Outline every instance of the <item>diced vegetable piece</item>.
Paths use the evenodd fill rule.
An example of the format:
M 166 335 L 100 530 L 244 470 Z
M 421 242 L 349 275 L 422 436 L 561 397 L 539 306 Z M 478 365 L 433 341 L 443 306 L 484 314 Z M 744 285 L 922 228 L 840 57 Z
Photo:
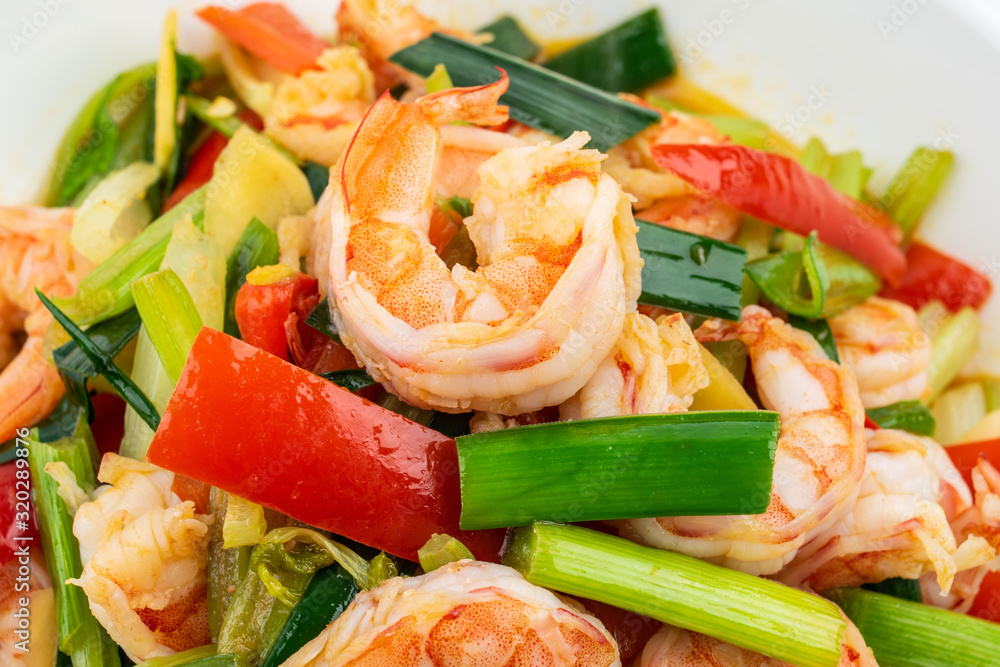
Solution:
M 244 229 L 254 217 L 273 229 L 284 216 L 304 214 L 315 203 L 308 181 L 296 164 L 263 140 L 249 128 L 243 127 L 238 130 L 217 160 L 213 178 L 206 187 L 208 192 L 205 202 L 205 231 L 217 239 L 226 257 L 231 253 Z
M 459 488 L 457 456 L 454 441 L 382 409 L 317 376 L 219 332 L 202 329 L 147 457 L 149 461 L 284 513 L 302 521 L 410 560 L 433 533 L 447 533 L 460 539 L 481 559 L 496 558 L 504 532 L 465 532 L 459 530 Z M 363 487 L 352 482 L 357 479 L 367 480 Z
M 962 368 L 972 357 L 978 348 L 981 323 L 978 313 L 970 307 L 965 307 L 944 323 L 936 333 L 932 334 L 932 356 L 927 368 L 928 379 L 932 398 L 937 396 L 958 374 Z
M 941 301 L 950 311 L 956 312 L 965 307 L 980 308 L 988 299 L 992 291 L 991 281 L 986 275 L 962 262 L 918 241 L 912 243 L 907 250 L 907 268 L 897 287 L 888 286 L 882 290 L 882 296 L 901 301 L 915 308 L 919 308 L 933 300 Z
M 385 552 L 381 552 L 370 560 L 368 571 L 368 576 L 369 588 L 376 587 L 385 581 L 394 577 L 398 576 L 398 570 L 395 562 L 392 557 L 385 554 Z
M 819 242 L 816 231 L 807 236 L 802 252 L 782 252 L 747 263 L 747 273 L 765 296 L 788 313 L 810 319 L 826 319 L 862 302 L 878 291 L 881 284 L 876 275 L 846 255 Z
M 209 497 L 209 509 L 213 519 L 208 555 L 207 590 L 208 611 L 211 637 L 216 643 L 225 616 L 237 587 L 244 580 L 249 570 L 251 547 L 225 548 L 223 533 L 226 513 L 228 508 L 229 494 L 219 488 L 212 488 Z
M 873 584 L 863 584 L 863 589 L 917 603 L 922 603 L 922 595 L 918 579 L 907 579 L 895 577 Z
M 835 589 L 825 594 L 837 604 L 858 628 L 880 664 L 896 667 L 936 667 L 943 665 L 958 667 L 980 667 L 994 662 L 1000 648 L 1000 626 L 967 616 L 942 609 L 860 589 Z
M 908 158 L 887 189 L 886 193 L 880 200 L 889 216 L 897 222 L 908 238 L 913 233 L 924 212 L 950 172 L 955 158 L 951 151 L 941 151 L 926 147 L 918 147 Z
M 705 237 L 638 220 L 639 231 L 637 238 L 641 254 L 645 262 L 642 272 L 643 292 L 639 299 L 641 303 L 712 317 L 739 320 L 741 313 L 740 302 L 746 251 L 736 246 Z
M 510 16 L 503 16 L 492 23 L 481 28 L 478 32 L 491 34 L 494 38 L 486 45 L 490 48 L 527 61 L 532 61 L 541 53 L 541 47 L 523 29 L 516 19 Z
M 418 556 L 421 567 L 425 572 L 430 572 L 449 563 L 465 559 L 474 559 L 472 553 L 458 540 L 446 534 L 434 534 L 418 552 Z
M 139 664 L 138 667 L 181 667 L 202 659 L 216 656 L 216 649 L 214 645 L 208 645 L 206 646 L 198 647 L 170 655 L 149 659 Z
M 282 264 L 257 268 L 250 272 L 245 283 L 240 289 L 235 302 L 235 318 L 242 337 L 247 342 L 284 360 L 289 360 L 287 324 L 294 313 L 296 318 L 292 323 L 297 324 L 313 309 L 318 297 L 317 280 Z
M 713 565 L 691 557 L 664 550 L 641 546 L 627 540 L 577 526 L 538 523 L 515 530 L 504 551 L 504 563 L 518 570 L 529 582 L 571 595 L 577 595 L 632 611 L 805 667 L 835 667 L 839 663 L 845 624 L 837 608 L 826 600 L 774 582 Z
M 453 88 L 454 85 L 447 71 L 446 67 L 442 64 L 438 64 L 434 69 L 430 75 L 426 78 L 425 83 L 427 93 L 434 93 Z
M 293 609 L 281 633 L 275 642 L 273 648 L 263 663 L 263 667 L 279 667 L 294 653 L 317 636 L 330 623 L 340 616 L 360 590 L 353 578 L 345 569 L 338 565 L 319 570 L 310 583 L 299 602 Z
M 72 320 L 81 325 L 92 324 L 129 310 L 134 305 L 130 284 L 139 277 L 160 269 L 174 226 L 187 215 L 193 215 L 202 209 L 205 201 L 206 187 L 190 194 L 182 203 L 160 217 L 93 270 L 81 280 L 76 293 L 70 298 L 53 300 Z
M 962 434 L 959 442 L 971 442 L 991 440 L 1000 438 L 1000 408 L 987 413 L 984 417 L 973 426 Z
M 93 189 L 80 206 L 75 215 L 71 236 L 73 247 L 93 263 L 98 264 L 105 261 L 125 244 L 135 238 L 150 221 L 152 217 L 151 209 L 145 198 L 146 190 L 160 178 L 160 170 L 150 163 L 139 161 L 108 175 Z
M 936 425 L 935 417 L 929 409 L 917 400 L 905 400 L 883 407 L 866 409 L 866 414 L 881 428 L 905 430 L 916 435 L 931 437 L 935 435 Z
M 990 412 L 1000 409 L 1000 380 L 994 379 L 987 379 L 982 381 L 987 410 Z
M 226 512 L 223 527 L 223 545 L 225 549 L 259 544 L 263 539 L 267 529 L 267 523 L 264 516 L 264 511 L 261 506 L 236 496 L 230 495 L 227 500 Z
M 729 137 L 732 142 L 738 144 L 761 150 L 767 149 L 769 145 L 768 141 L 772 134 L 770 127 L 764 122 L 752 118 L 732 116 L 707 114 L 701 117 L 709 122 L 722 134 Z
M 753 514 L 766 511 L 780 423 L 776 412 L 750 411 L 680 413 L 618 417 L 550 423 L 493 431 L 457 438 L 462 498 L 461 527 L 475 529 L 523 525 L 535 520 L 572 521 L 609 520 L 636 517 Z
M 709 376 L 709 385 L 694 394 L 690 411 L 729 410 L 757 410 L 758 407 L 747 393 L 742 384 L 727 368 L 722 362 L 703 345 L 699 343 L 699 347 L 702 359 Z
M 163 365 L 172 381 L 176 383 L 185 364 L 191 346 L 202 326 L 201 318 L 191 297 L 184 285 L 172 270 L 167 270 L 147 275 L 131 284 L 137 309 L 142 319 L 147 333 Z
M 930 301 L 919 307 L 917 311 L 918 321 L 922 330 L 927 334 L 932 335 L 937 332 L 942 325 L 951 317 L 951 313 L 944 305 L 941 301 L 935 299 Z
M 547 68 L 600 89 L 614 93 L 625 92 L 634 93 L 674 74 L 676 66 L 668 44 L 659 10 L 652 8 L 614 27 L 598 36 L 547 60 L 543 65 Z
M 861 153 L 857 151 L 834 155 L 829 154 L 824 144 L 815 137 L 810 139 L 798 160 L 806 170 L 815 175 L 828 181 L 834 189 L 854 199 L 860 199 L 870 172 L 863 165 Z
M 177 64 L 175 56 L 175 46 L 177 31 L 177 15 L 175 10 L 169 10 L 165 19 L 161 40 L 159 58 L 157 66 L 156 83 L 154 149 L 154 163 L 159 170 L 164 170 L 168 167 L 176 146 L 177 130 L 177 107 L 178 95 Z
M 577 130 L 588 131 L 592 137 L 589 146 L 603 151 L 618 144 L 659 120 L 660 116 L 655 110 L 645 108 L 522 60 L 491 49 L 470 44 L 445 34 L 434 33 L 425 39 L 392 55 L 391 61 L 422 76 L 429 76 L 438 63 L 445 65 L 455 85 L 464 87 L 481 85 L 496 81 L 498 67 L 510 76 L 510 88 L 500 101 L 509 106 L 511 117 L 524 124 L 565 138 Z
M 253 110 L 246 109 L 235 115 L 223 116 L 216 116 L 212 114 L 212 107 L 214 103 L 202 97 L 190 93 L 185 96 L 189 108 L 193 115 L 220 134 L 227 138 L 231 138 L 242 128 L 253 131 L 258 141 L 274 149 L 298 165 L 301 160 L 290 151 L 259 131 L 263 126 L 263 122 Z
M 49 463 L 64 462 L 82 487 L 95 487 L 96 449 L 86 421 L 81 418 L 73 435 L 48 444 L 37 440 L 37 431 L 28 436 L 28 457 L 34 494 L 34 505 L 37 512 L 46 559 L 56 597 L 59 649 L 73 658 L 74 667 L 116 667 L 120 664 L 117 645 L 113 642 L 90 611 L 87 596 L 81 588 L 65 582 L 82 574 L 79 542 L 72 532 L 73 519 L 58 492 L 58 482 L 43 471 Z
M 960 442 L 964 434 L 972 428 L 986 416 L 985 398 L 982 385 L 974 381 L 945 391 L 935 400 L 931 407 L 936 426 L 935 439 L 941 444 L 945 446 Z
M 798 329 L 805 331 L 811 335 L 821 347 L 829 359 L 838 363 L 840 362 L 833 334 L 827 321 L 822 319 L 818 320 L 812 320 L 794 315 L 789 316 L 789 324 Z
M 247 274 L 258 267 L 274 265 L 278 262 L 280 249 L 277 234 L 254 217 L 243 232 L 227 261 L 226 276 L 226 305 L 224 331 L 229 335 L 239 337 L 239 329 L 236 322 L 235 305 L 238 292 L 245 282 Z
M 294 75 L 300 74 L 305 70 L 317 68 L 316 61 L 328 45 L 309 31 L 284 5 L 278 3 L 258 2 L 234 11 L 215 5 L 204 7 L 196 12 L 198 16 L 210 24 L 226 37 L 236 42 L 249 51 L 277 68 Z
M 114 363 L 113 358 L 92 341 L 87 336 L 78 326 L 55 306 L 41 291 L 36 289 L 36 294 L 43 304 L 52 314 L 55 320 L 62 326 L 91 362 L 96 370 L 103 375 L 119 394 L 143 419 L 154 431 L 159 423 L 159 414 L 146 395 Z
M 659 166 L 677 175 L 703 192 L 748 214 L 795 233 L 805 235 L 816 230 L 821 241 L 854 257 L 892 283 L 898 282 L 905 270 L 906 260 L 898 246 L 899 230 L 884 213 L 835 191 L 825 180 L 811 174 L 794 161 L 778 155 L 735 145 L 663 144 L 652 147 L 653 156 Z

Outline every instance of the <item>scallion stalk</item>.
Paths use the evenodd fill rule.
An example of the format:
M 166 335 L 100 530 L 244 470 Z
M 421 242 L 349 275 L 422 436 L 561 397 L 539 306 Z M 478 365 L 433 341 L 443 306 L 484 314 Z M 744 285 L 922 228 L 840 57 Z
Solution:
M 610 29 L 603 33 L 544 62 L 545 67 L 592 86 L 614 93 L 624 92 L 635 93 L 674 74 L 677 69 L 663 27 L 663 22 L 657 8 L 652 8 Z
M 223 528 L 230 495 L 214 486 L 210 491 L 209 500 L 209 510 L 213 518 L 208 554 L 207 591 L 208 612 L 211 636 L 214 641 L 218 641 L 219 633 L 231 600 L 238 586 L 247 575 L 251 551 L 250 547 L 243 547 L 226 549 L 223 545 Z
M 255 217 L 244 230 L 227 261 L 226 276 L 226 305 L 224 331 L 231 336 L 240 337 L 235 318 L 235 304 L 237 293 L 246 280 L 246 275 L 256 267 L 273 265 L 278 262 L 280 250 L 277 234 Z
M 374 588 L 380 585 L 385 581 L 394 577 L 398 576 L 398 569 L 394 560 L 384 552 L 381 552 L 369 561 L 368 574 L 369 588 Z
M 772 479 L 772 469 L 780 425 L 777 413 L 754 410 L 699 412 L 629 416 L 550 423 L 499 430 L 457 438 L 461 488 L 461 528 L 478 529 L 524 525 L 534 520 L 581 521 L 663 516 L 755 514 L 766 510 Z
M 482 28 L 477 32 L 491 34 L 494 38 L 486 45 L 493 49 L 527 61 L 534 61 L 541 52 L 541 46 L 534 41 L 523 29 L 516 19 L 510 16 L 503 16 L 492 23 Z
M 191 297 L 184 285 L 172 270 L 168 269 L 141 277 L 132 284 L 133 297 L 147 333 L 158 355 L 172 382 L 176 383 L 186 362 L 190 349 L 202 326 L 201 318 Z
M 510 89 L 500 100 L 510 107 L 510 116 L 520 122 L 557 136 L 566 137 L 579 130 L 587 131 L 591 136 L 590 147 L 603 151 L 620 143 L 659 120 L 660 116 L 657 112 L 621 99 L 613 95 L 525 61 L 486 47 L 473 45 L 445 34 L 435 33 L 423 40 L 392 55 L 391 61 L 422 76 L 429 76 L 438 64 L 445 65 L 456 86 L 477 86 L 496 81 L 498 66 L 510 76 Z
M 223 547 L 227 549 L 238 547 L 257 545 L 262 541 L 267 530 L 267 524 L 262 506 L 230 494 L 228 500 L 223 527 Z
M 277 150 L 297 164 L 304 165 L 303 160 L 284 147 L 274 141 L 269 137 L 256 131 L 234 115 L 219 117 L 208 112 L 212 102 L 202 97 L 189 93 L 185 95 L 187 106 L 191 113 L 205 124 L 226 137 L 232 138 L 238 130 L 245 127 L 256 135 L 257 139 Z
M 474 557 L 467 547 L 458 540 L 448 535 L 435 533 L 418 552 L 419 563 L 426 574 L 449 563 L 465 559 L 474 560 Z
M 138 664 L 137 667 L 181 667 L 202 659 L 215 656 L 217 655 L 215 646 L 210 644 L 205 646 L 198 647 L 167 656 L 152 658 L 143 662 Z
M 117 647 L 91 612 L 86 594 L 80 587 L 65 582 L 82 574 L 79 542 L 72 532 L 73 518 L 58 493 L 58 483 L 45 472 L 46 465 L 58 462 L 64 463 L 74 475 L 80 485 L 92 488 L 96 485 L 95 472 L 98 453 L 85 418 L 80 417 L 73 435 L 51 443 L 40 442 L 37 431 L 29 433 L 27 458 L 34 492 L 34 506 L 37 513 L 47 566 L 51 576 L 56 599 L 59 647 L 62 652 L 72 657 L 74 667 L 116 667 L 120 664 Z
M 917 400 L 908 400 L 881 407 L 867 409 L 865 414 L 881 428 L 900 429 L 917 435 L 930 437 L 935 435 L 936 425 L 935 418 L 929 409 Z
M 922 215 L 952 169 L 955 155 L 950 151 L 942 151 L 925 147 L 918 147 L 909 157 L 892 181 L 881 201 L 887 213 L 902 229 L 906 237 L 912 235 Z
M 972 307 L 964 307 L 952 317 L 944 322 L 937 332 L 932 334 L 932 355 L 927 370 L 931 399 L 937 396 L 958 374 L 975 353 L 978 348 L 981 323 L 978 313 Z
M 133 306 L 131 283 L 142 276 L 159 269 L 175 224 L 188 215 L 193 215 L 202 210 L 205 201 L 207 185 L 193 192 L 179 204 L 146 227 L 142 232 L 92 271 L 81 281 L 76 294 L 71 297 L 53 300 L 73 321 L 81 325 L 92 324 L 124 312 Z
M 504 549 L 503 562 L 521 572 L 529 582 L 564 593 L 599 601 L 674 625 L 719 638 L 727 642 L 804 667 L 835 667 L 840 661 L 846 624 L 835 606 L 826 600 L 774 582 L 714 565 L 677 553 L 638 545 L 623 539 L 574 525 L 539 523 L 516 529 Z
M 942 665 L 953 667 L 978 667 L 995 664 L 1000 651 L 1000 626 L 974 617 L 866 590 L 841 588 L 828 591 L 825 595 L 837 604 L 858 628 L 880 664 L 889 667 L 938 667 Z
M 861 588 L 871 591 L 918 603 L 922 603 L 922 596 L 919 579 L 907 579 L 895 577 L 871 584 L 863 584 Z

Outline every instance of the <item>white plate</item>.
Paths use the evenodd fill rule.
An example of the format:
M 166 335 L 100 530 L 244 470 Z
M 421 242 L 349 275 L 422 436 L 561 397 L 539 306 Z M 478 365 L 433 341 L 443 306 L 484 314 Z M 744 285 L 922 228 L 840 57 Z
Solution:
M 833 150 L 860 149 L 874 169 L 873 187 L 883 186 L 916 144 L 946 146 L 958 156 L 953 176 L 928 213 L 920 234 L 1000 281 L 1000 216 L 997 212 L 996 153 L 1000 148 L 1000 0 L 837 0 L 662 0 L 655 4 L 646 0 L 427 0 L 417 4 L 443 20 L 467 27 L 479 26 L 501 13 L 512 12 L 543 38 L 562 39 L 593 33 L 652 4 L 661 5 L 674 48 L 695 80 L 800 142 L 818 134 Z M 0 203 L 21 203 L 35 199 L 61 134 L 88 95 L 120 70 L 155 58 L 163 14 L 171 5 L 181 10 L 181 48 L 204 52 L 211 48 L 210 31 L 189 13 L 209 0 L 3 0 L 0 16 L 4 42 L 0 47 L 0 85 L 5 101 L 0 110 Z M 287 4 L 318 33 L 331 33 L 335 1 L 290 0 Z M 980 355 L 980 366 L 1000 377 L 1000 299 L 993 299 L 987 314 L 990 355 Z M 246 2 L 222 0 L 229 7 Z

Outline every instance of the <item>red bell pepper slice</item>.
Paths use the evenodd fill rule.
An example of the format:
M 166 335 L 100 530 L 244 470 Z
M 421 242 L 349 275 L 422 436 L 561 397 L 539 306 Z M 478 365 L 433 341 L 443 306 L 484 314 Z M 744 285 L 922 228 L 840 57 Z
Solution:
M 235 11 L 218 6 L 206 6 L 195 13 L 214 27 L 226 37 L 280 70 L 297 75 L 308 69 L 317 69 L 316 61 L 328 44 L 313 34 L 290 12 L 282 4 L 261 2 L 248 5 Z
M 985 576 L 980 586 L 979 591 L 968 614 L 985 620 L 1000 623 L 1000 572 L 989 572 Z
M 38 552 L 41 544 L 32 503 L 27 497 L 31 490 L 31 484 L 28 478 L 28 470 L 27 458 L 19 458 L 0 466 L 0 567 L 11 561 L 22 547 L 27 544 L 32 552 Z M 19 492 L 23 500 L 18 499 Z
M 913 242 L 907 250 L 907 267 L 897 287 L 885 287 L 880 295 L 908 304 L 915 309 L 932 300 L 939 300 L 953 313 L 966 306 L 980 308 L 990 296 L 992 289 L 991 282 L 987 276 L 967 265 L 920 242 Z
M 1000 439 L 947 446 L 945 449 L 955 466 L 962 475 L 968 485 L 972 489 L 972 482 L 971 473 L 981 456 L 985 457 L 994 467 L 1000 468 Z
M 109 452 L 118 453 L 124 433 L 124 417 L 126 409 L 126 404 L 117 394 L 95 394 L 91 399 L 94 409 L 94 419 L 91 425 L 91 430 L 98 450 L 101 456 Z
M 823 179 L 808 172 L 796 162 L 785 157 L 739 145 L 663 144 L 652 147 L 653 158 L 660 167 L 675 174 L 706 194 L 746 213 L 789 231 L 803 235 L 816 231 L 821 241 L 858 259 L 892 284 L 897 282 L 905 271 L 906 259 L 898 245 L 902 238 L 899 228 L 883 213 L 836 191 Z
M 282 266 L 262 267 L 251 272 L 237 294 L 235 306 L 235 316 L 242 338 L 249 343 L 288 362 L 289 334 L 287 324 L 292 317 L 291 327 L 296 328 L 302 322 L 319 300 L 317 280 L 300 272 L 281 272 Z M 269 274 L 277 278 L 272 283 Z
M 505 531 L 464 531 L 459 528 L 460 504 L 459 470 L 454 440 L 367 401 L 311 373 L 220 332 L 205 328 L 198 336 L 146 457 L 149 462 L 282 512 L 304 522 L 407 559 L 417 560 L 417 552 L 434 533 L 447 533 L 462 541 L 478 558 L 497 561 Z

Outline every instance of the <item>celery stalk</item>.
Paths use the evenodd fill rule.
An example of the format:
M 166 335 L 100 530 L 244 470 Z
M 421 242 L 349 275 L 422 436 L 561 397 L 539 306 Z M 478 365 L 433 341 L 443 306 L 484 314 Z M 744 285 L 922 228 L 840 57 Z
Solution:
M 227 549 L 254 545 L 260 543 L 263 539 L 267 529 L 267 525 L 264 514 L 263 507 L 252 502 L 230 494 L 228 499 L 223 526 L 223 547 Z
M 168 269 L 141 278 L 132 284 L 132 289 L 137 308 L 148 335 L 158 355 L 172 382 L 176 383 L 186 362 L 189 351 L 202 326 L 201 318 L 190 295 L 176 274 Z
M 924 212 L 950 172 L 954 161 L 954 155 L 949 151 L 940 151 L 925 147 L 918 147 L 909 157 L 891 183 L 881 201 L 887 213 L 903 230 L 907 238 L 912 234 Z
M 136 667 L 181 667 L 193 662 L 216 655 L 216 649 L 214 645 L 208 645 L 187 650 L 167 656 L 152 658 L 141 663 Z
M 937 332 L 932 334 L 932 356 L 927 368 L 928 380 L 930 387 L 931 400 L 935 397 L 954 379 L 975 353 L 978 347 L 981 322 L 978 314 L 972 307 L 965 307 L 944 323 Z
M 449 563 L 465 559 L 474 560 L 474 557 L 467 547 L 458 540 L 448 535 L 435 533 L 418 552 L 419 561 L 424 572 L 430 572 Z
M 985 394 L 980 383 L 972 382 L 944 391 L 932 404 L 931 411 L 936 422 L 935 439 L 944 446 L 959 443 L 965 434 L 984 418 L 987 414 Z
M 223 621 L 237 587 L 247 575 L 251 551 L 250 547 L 243 547 L 226 549 L 223 545 L 223 532 L 225 516 L 228 508 L 229 494 L 217 488 L 212 488 L 209 497 L 209 508 L 214 520 L 211 529 L 211 538 L 209 543 L 207 580 L 208 584 L 208 611 L 211 636 L 217 642 Z
M 154 163 L 161 170 L 165 170 L 169 165 L 177 143 L 177 107 L 178 95 L 177 64 L 175 54 L 175 45 L 177 33 L 177 15 L 175 10 L 169 10 L 165 19 L 161 40 L 157 67 L 155 97 L 154 152 Z

